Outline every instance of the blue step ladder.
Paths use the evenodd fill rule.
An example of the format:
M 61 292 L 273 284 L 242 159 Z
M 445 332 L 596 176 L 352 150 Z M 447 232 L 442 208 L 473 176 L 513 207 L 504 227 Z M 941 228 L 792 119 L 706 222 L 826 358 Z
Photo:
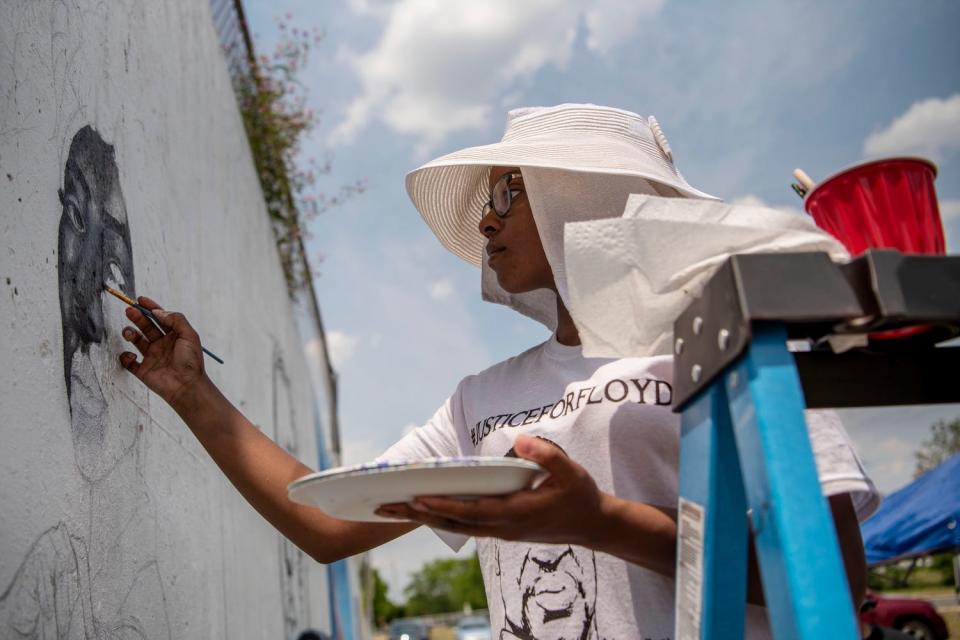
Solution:
M 960 348 L 936 345 L 960 333 L 960 257 L 903 255 L 893 250 L 872 250 L 849 263 L 834 264 L 825 253 L 735 255 L 728 260 L 674 324 L 674 410 L 682 413 L 678 519 L 676 640 L 722 640 L 744 638 L 747 588 L 748 529 L 753 534 L 768 615 L 775 640 L 861 637 L 829 506 L 822 494 L 803 412 L 807 409 L 960 402 Z M 901 339 L 868 342 L 867 334 L 920 325 L 926 329 Z M 825 344 L 859 345 L 837 354 Z M 797 353 L 787 347 L 791 339 L 809 348 Z

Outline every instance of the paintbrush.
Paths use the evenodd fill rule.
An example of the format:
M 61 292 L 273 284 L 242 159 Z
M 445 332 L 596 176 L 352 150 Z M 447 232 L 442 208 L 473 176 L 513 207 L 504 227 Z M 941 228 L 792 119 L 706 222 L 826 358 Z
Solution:
M 140 311 L 155 327 L 161 334 L 166 335 L 166 331 L 152 311 L 121 292 L 109 286 L 104 285 L 104 290 L 129 305 Z M 222 365 L 224 361 L 206 348 L 201 346 L 202 351 Z

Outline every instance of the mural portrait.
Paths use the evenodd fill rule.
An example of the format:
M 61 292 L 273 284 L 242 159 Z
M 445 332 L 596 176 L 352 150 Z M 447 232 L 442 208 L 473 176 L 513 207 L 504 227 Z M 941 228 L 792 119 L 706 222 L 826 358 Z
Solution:
M 203 336 L 231 355 L 224 366 L 210 362 L 209 372 L 224 393 L 260 422 L 263 432 L 312 467 L 336 423 L 326 421 L 336 399 L 309 381 L 313 359 L 326 376 L 326 351 L 305 357 L 303 343 L 321 335 L 322 325 L 313 296 L 288 294 L 251 148 L 237 104 L 237 81 L 226 61 L 246 59 L 249 42 L 242 39 L 239 7 L 228 1 L 152 2 L 145 0 L 17 0 L 0 3 L 0 204 L 2 227 L 0 316 L 6 329 L 0 344 L 4 453 L 0 485 L 0 639 L 46 639 L 297 638 L 308 630 L 329 633 L 334 626 L 333 605 L 356 597 L 353 563 L 335 575 L 280 535 L 237 492 L 175 410 L 119 364 L 119 355 L 137 348 L 123 338 L 127 305 L 105 291 L 105 285 L 130 297 L 145 293 L 189 314 Z M 259 302 L 235 314 L 220 312 L 247 298 Z M 345 634 L 355 633 L 354 618 L 346 617 Z
M 137 438 L 137 408 L 132 402 L 122 402 L 117 386 L 107 381 L 108 374 L 116 369 L 115 354 L 107 345 L 107 319 L 104 312 L 105 283 L 132 297 L 136 295 L 130 234 L 114 151 L 90 126 L 84 126 L 73 138 L 64 170 L 63 187 L 58 191 L 62 207 L 58 235 L 58 278 L 63 340 L 64 374 L 71 419 L 71 431 L 78 470 L 89 481 L 96 481 L 109 473 Z M 123 316 L 115 307 L 110 315 L 112 335 L 117 336 L 123 324 Z
M 114 148 L 91 126 L 84 126 L 71 138 L 59 194 L 61 207 L 58 231 L 58 281 L 63 350 L 63 378 L 76 470 L 86 487 L 86 497 L 71 520 L 58 522 L 38 536 L 13 578 L 0 596 L 0 636 L 19 638 L 170 638 L 170 628 L 160 572 L 155 556 L 156 524 L 142 470 L 142 434 L 146 418 L 146 391 L 122 376 L 115 356 L 122 348 L 120 333 L 125 319 L 119 308 L 105 309 L 104 283 L 134 297 L 135 283 L 129 225 Z

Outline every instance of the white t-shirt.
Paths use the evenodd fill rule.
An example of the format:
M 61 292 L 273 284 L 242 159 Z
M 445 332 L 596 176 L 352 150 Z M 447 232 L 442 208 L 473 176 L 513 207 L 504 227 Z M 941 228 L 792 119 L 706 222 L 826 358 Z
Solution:
M 405 461 L 434 457 L 508 454 L 518 434 L 537 436 L 553 441 L 590 473 L 600 490 L 630 500 L 676 509 L 678 497 L 679 416 L 671 411 L 672 357 L 615 359 L 583 358 L 580 347 L 563 346 L 555 338 L 461 381 L 456 390 L 430 420 L 388 449 L 378 460 Z M 552 638 L 636 638 L 666 640 L 674 634 L 674 580 L 607 554 L 575 546 L 503 541 L 489 538 L 476 540 L 495 638 L 547 639 Z M 808 412 L 808 425 L 824 495 L 850 493 L 861 520 L 876 509 L 879 498 L 839 421 L 833 412 Z M 762 608 L 749 606 L 749 638 L 766 637 Z M 455 551 L 465 543 L 466 536 L 437 530 L 437 534 Z

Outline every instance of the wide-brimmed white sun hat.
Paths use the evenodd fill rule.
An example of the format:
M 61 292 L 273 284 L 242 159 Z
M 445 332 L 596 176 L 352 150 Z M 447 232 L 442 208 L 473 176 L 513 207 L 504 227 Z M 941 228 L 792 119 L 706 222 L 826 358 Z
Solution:
M 484 204 L 490 199 L 488 177 L 492 166 L 550 169 L 637 178 L 647 183 L 657 195 L 711 199 L 716 198 L 693 187 L 684 179 L 674 164 L 672 151 L 660 126 L 653 116 L 646 118 L 626 110 L 589 104 L 565 104 L 552 107 L 532 107 L 510 110 L 505 133 L 499 143 L 467 148 L 435 159 L 409 173 L 406 178 L 407 191 L 418 211 L 443 245 L 456 255 L 477 266 L 481 266 L 485 239 L 478 230 Z

